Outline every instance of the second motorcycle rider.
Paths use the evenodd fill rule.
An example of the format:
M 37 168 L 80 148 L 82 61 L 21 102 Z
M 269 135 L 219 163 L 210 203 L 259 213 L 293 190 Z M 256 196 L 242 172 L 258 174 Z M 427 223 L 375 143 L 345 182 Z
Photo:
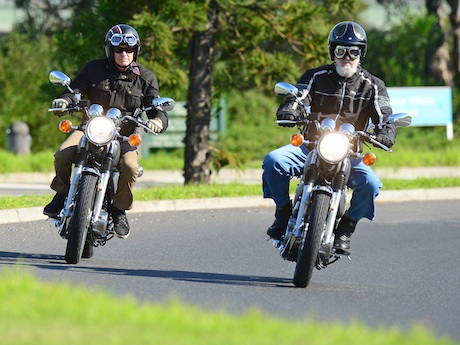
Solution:
M 376 140 L 390 148 L 395 142 L 397 127 L 393 125 L 379 126 L 392 112 L 390 101 L 384 82 L 361 67 L 361 63 L 366 54 L 367 46 L 367 37 L 364 29 L 355 22 L 345 21 L 335 25 L 330 32 L 328 40 L 329 53 L 333 64 L 307 70 L 297 82 L 297 89 L 309 91 L 304 104 L 310 105 L 312 113 L 320 113 L 324 117 L 332 117 L 339 127 L 342 122 L 348 122 L 354 125 L 357 130 L 364 130 L 370 119 L 375 126 Z M 275 220 L 266 232 L 271 238 L 279 239 L 284 235 L 292 209 L 289 193 L 290 178 L 302 174 L 308 152 L 305 145 L 298 147 L 287 145 L 271 152 L 265 156 L 263 163 L 263 189 L 264 197 L 273 199 L 276 205 Z M 354 189 L 349 208 L 339 223 L 334 242 L 334 246 L 339 253 L 349 254 L 350 238 L 355 229 L 357 222 L 363 217 L 373 220 L 375 215 L 374 201 L 382 185 L 378 177 L 369 166 L 364 165 L 360 159 L 353 158 L 349 187 Z M 301 115 L 292 97 L 287 97 L 277 112 L 277 120 L 294 120 Z

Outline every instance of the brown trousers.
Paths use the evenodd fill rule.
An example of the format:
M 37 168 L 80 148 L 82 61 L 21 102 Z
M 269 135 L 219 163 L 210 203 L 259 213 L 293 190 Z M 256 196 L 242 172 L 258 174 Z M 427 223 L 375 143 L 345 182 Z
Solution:
M 114 205 L 117 209 L 124 210 L 128 210 L 132 208 L 133 198 L 132 192 L 138 175 L 138 154 L 137 150 L 126 142 L 121 143 L 121 157 L 119 162 L 117 168 L 120 173 L 118 184 L 118 188 L 114 197 Z M 72 170 L 72 165 L 75 161 L 80 140 L 83 136 L 83 132 L 77 130 L 72 133 L 64 142 L 55 153 L 55 158 L 54 162 L 56 175 L 52 181 L 50 187 L 59 194 L 67 194 L 69 190 Z

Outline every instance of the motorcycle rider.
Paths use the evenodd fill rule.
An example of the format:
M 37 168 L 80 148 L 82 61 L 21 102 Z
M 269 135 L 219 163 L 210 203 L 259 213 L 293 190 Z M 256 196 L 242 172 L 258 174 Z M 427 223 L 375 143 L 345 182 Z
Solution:
M 305 103 L 311 107 L 311 112 L 320 113 L 322 118 L 331 117 L 335 119 L 338 127 L 344 121 L 353 124 L 357 130 L 365 130 L 370 120 L 375 126 L 376 140 L 390 148 L 396 140 L 396 125 L 379 126 L 382 120 L 392 114 L 390 101 L 384 82 L 361 67 L 361 63 L 366 54 L 367 46 L 367 36 L 365 31 L 359 24 L 346 20 L 335 25 L 330 32 L 328 38 L 328 45 L 330 57 L 333 63 L 308 70 L 301 76 L 297 83 L 298 89 L 309 91 Z M 269 152 L 263 159 L 263 193 L 265 198 L 272 198 L 276 206 L 275 221 L 267 230 L 267 235 L 275 239 L 281 239 L 285 232 L 292 208 L 289 192 L 289 181 L 294 176 L 301 176 L 308 152 L 304 144 L 298 148 L 290 144 Z M 335 232 L 334 246 L 338 253 L 349 254 L 351 236 L 360 218 L 375 219 L 375 200 L 382 185 L 378 177 L 369 166 L 364 165 L 358 158 L 351 158 L 352 167 L 348 186 L 354 190 L 348 210 L 341 219 Z M 277 110 L 277 120 L 294 120 L 300 116 L 300 111 L 293 97 L 287 97 Z M 282 126 L 293 127 L 293 124 L 279 124 Z
M 93 103 L 99 104 L 106 110 L 112 107 L 117 108 L 123 112 L 131 112 L 139 107 L 151 105 L 153 99 L 160 97 L 159 92 L 158 82 L 155 74 L 137 61 L 141 47 L 138 32 L 131 26 L 124 24 L 118 24 L 109 29 L 105 37 L 105 58 L 92 60 L 87 63 L 71 83 L 71 88 L 79 92 Z M 132 191 L 138 175 L 138 156 L 137 149 L 124 141 L 121 145 L 121 157 L 117 168 L 120 173 L 117 192 L 114 196 L 112 214 L 114 221 L 114 230 L 117 236 L 121 238 L 128 237 L 130 230 L 125 211 L 132 208 L 133 198 Z M 64 205 L 65 199 L 69 191 L 72 165 L 75 161 L 78 144 L 83 135 L 83 131 L 77 130 L 72 133 L 56 151 L 54 164 L 56 174 L 50 186 L 56 193 L 51 202 L 45 206 L 43 213 L 51 217 L 57 217 Z M 146 125 L 156 133 L 164 132 L 168 125 L 168 118 L 166 112 L 154 109 L 147 111 L 148 121 Z M 71 104 L 77 101 L 74 95 L 69 92 L 64 92 L 60 97 L 52 101 L 52 107 L 65 109 Z M 122 128 L 120 134 L 128 136 L 137 129 L 134 125 L 127 123 Z M 56 115 L 61 116 L 66 113 L 57 110 Z M 82 126 L 87 120 L 86 115 L 82 121 Z

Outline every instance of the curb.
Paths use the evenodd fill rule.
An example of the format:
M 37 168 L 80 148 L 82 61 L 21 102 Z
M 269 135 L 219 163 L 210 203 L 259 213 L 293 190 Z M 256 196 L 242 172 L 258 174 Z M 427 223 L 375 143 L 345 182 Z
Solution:
M 261 207 L 268 207 L 275 208 L 272 199 L 264 199 L 259 196 L 249 196 L 247 197 L 231 197 L 196 199 L 164 200 L 142 201 L 135 201 L 133 208 L 127 213 L 136 213 L 155 212 L 178 211 L 232 208 Z M 376 204 L 393 202 L 436 201 L 460 200 L 460 187 L 451 187 L 447 188 L 427 189 L 395 190 L 382 191 L 376 200 Z M 43 207 L 34 207 L 32 208 L 27 208 L 0 210 L 0 224 L 6 224 L 35 221 L 40 220 L 48 220 L 42 213 Z

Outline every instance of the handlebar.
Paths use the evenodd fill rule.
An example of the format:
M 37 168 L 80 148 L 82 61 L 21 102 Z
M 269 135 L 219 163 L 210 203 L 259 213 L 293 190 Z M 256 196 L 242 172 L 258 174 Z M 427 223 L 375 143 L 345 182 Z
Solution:
M 374 145 L 379 147 L 384 150 L 390 152 L 392 152 L 392 150 L 375 139 L 375 135 L 373 135 L 363 131 L 357 131 L 356 133 L 365 139 L 363 140 L 365 141 L 374 144 Z
M 123 115 L 123 119 L 128 120 L 134 122 L 140 127 L 144 129 L 145 131 L 150 133 L 154 135 L 158 135 L 158 133 L 157 133 L 152 130 L 144 123 L 138 119 L 135 118 L 129 115 L 125 115 L 124 117 Z
M 300 126 L 305 125 L 309 125 L 315 121 L 310 120 L 306 118 L 301 118 L 303 119 L 293 120 L 276 120 L 276 123 L 279 124 L 291 124 Z
M 76 107 L 60 108 L 48 108 L 48 112 L 59 112 L 68 113 L 77 112 L 81 112 L 85 111 L 86 108 L 84 107 L 74 106 Z

